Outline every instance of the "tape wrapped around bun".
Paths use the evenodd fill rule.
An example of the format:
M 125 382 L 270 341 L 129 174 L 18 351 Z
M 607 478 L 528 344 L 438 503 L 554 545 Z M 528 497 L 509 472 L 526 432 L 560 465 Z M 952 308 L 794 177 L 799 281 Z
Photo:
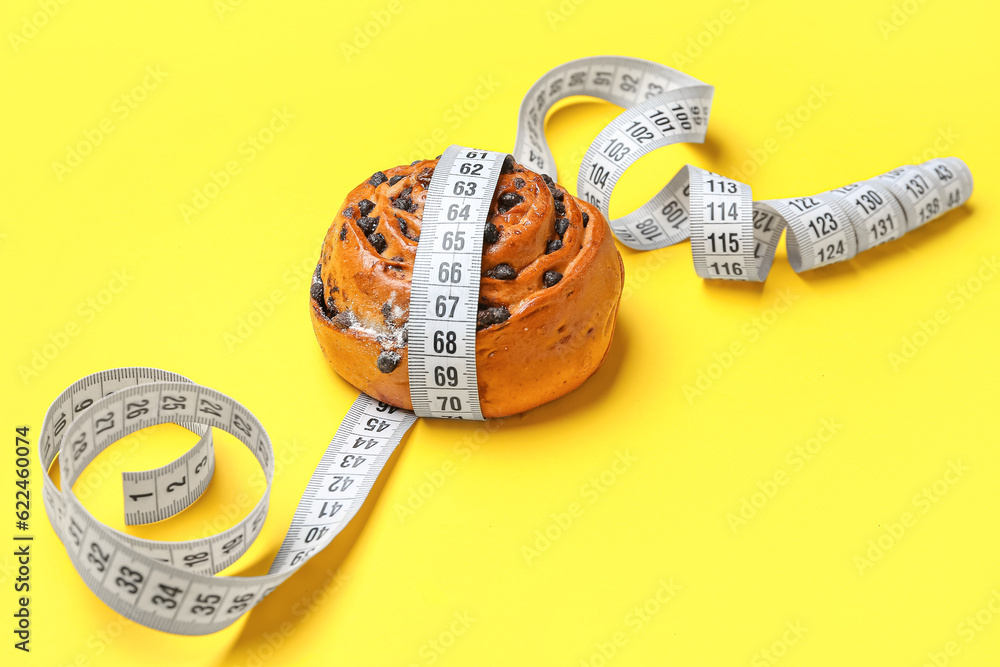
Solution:
M 502 172 L 486 224 L 476 337 L 476 363 L 482 414 L 490 418 L 520 413 L 569 393 L 594 373 L 609 352 L 625 271 L 606 220 L 596 208 L 576 198 L 550 179 L 509 160 Z M 407 371 L 407 326 L 412 272 L 426 194 L 437 160 L 425 160 L 376 173 L 349 193 L 326 236 L 311 288 L 311 313 L 316 336 L 330 365 L 346 380 L 375 399 L 412 410 Z

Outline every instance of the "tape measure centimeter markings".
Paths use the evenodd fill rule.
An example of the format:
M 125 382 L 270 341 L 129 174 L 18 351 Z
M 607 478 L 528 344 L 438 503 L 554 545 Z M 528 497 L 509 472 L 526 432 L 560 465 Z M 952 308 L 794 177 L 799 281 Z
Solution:
M 408 369 L 410 394 L 414 412 L 419 416 L 483 420 L 478 391 L 475 345 L 484 230 L 501 170 L 508 154 L 450 145 L 441 156 L 429 185 L 421 222 L 420 238 L 414 262 L 408 325 Z
M 609 201 L 620 176 L 639 158 L 657 148 L 684 141 L 703 142 L 706 133 L 714 88 L 681 72 L 654 62 L 618 56 L 600 56 L 576 60 L 559 66 L 542 76 L 530 89 L 520 108 L 514 154 L 516 160 L 555 177 L 555 163 L 544 136 L 545 113 L 559 100 L 574 95 L 591 95 L 624 107 L 624 111 L 601 131 L 584 155 L 577 179 L 578 196 L 601 209 L 619 241 L 636 250 L 653 250 L 691 238 L 695 270 L 702 278 L 763 281 L 769 273 L 782 232 L 787 228 L 788 259 L 797 273 L 849 259 L 862 251 L 898 237 L 966 202 L 974 185 L 968 167 L 958 157 L 937 158 L 920 165 L 909 165 L 865 181 L 867 198 L 857 202 L 849 196 L 854 184 L 809 197 L 754 202 L 747 184 L 688 165 L 645 205 L 618 219 L 610 218 Z
M 211 576 L 237 561 L 263 528 L 273 475 L 273 451 L 265 429 L 249 411 L 231 398 L 172 373 L 148 368 L 121 368 L 86 377 L 62 392 L 46 413 L 39 439 L 39 458 L 47 471 L 59 453 L 61 490 L 46 473 L 42 486 L 45 509 L 76 570 L 95 594 L 121 614 L 146 626 L 177 634 L 197 635 L 212 633 L 231 624 L 323 548 L 346 526 L 362 505 L 386 461 L 416 418 L 413 413 L 381 403 L 363 394 L 354 403 L 323 456 L 294 515 L 292 524 L 267 575 L 252 577 L 219 577 Z M 136 538 L 104 525 L 88 512 L 71 489 L 87 464 L 112 443 L 143 427 L 171 421 L 210 434 L 209 426 L 226 430 L 244 443 L 262 467 L 267 485 L 261 499 L 245 518 L 216 535 L 196 540 L 169 542 Z M 154 493 L 160 507 L 184 507 L 201 494 L 214 468 L 206 463 L 191 477 L 193 470 L 212 449 L 205 437 L 183 456 L 158 470 L 133 475 L 157 480 Z

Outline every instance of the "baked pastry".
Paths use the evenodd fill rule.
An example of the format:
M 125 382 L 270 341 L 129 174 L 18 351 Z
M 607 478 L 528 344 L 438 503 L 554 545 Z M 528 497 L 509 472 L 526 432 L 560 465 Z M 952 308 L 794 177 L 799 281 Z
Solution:
M 547 176 L 535 173 L 507 158 L 486 223 L 476 343 L 477 377 L 483 416 L 496 417 L 519 413 L 564 395 L 582 384 L 601 364 L 610 347 L 625 271 L 607 222 L 594 206 L 573 197 Z M 376 173 L 349 193 L 325 239 L 311 289 L 311 313 L 316 336 L 330 365 L 346 380 L 370 396 L 399 407 L 412 409 L 407 374 L 407 324 L 411 277 L 425 198 L 437 160 L 424 160 Z

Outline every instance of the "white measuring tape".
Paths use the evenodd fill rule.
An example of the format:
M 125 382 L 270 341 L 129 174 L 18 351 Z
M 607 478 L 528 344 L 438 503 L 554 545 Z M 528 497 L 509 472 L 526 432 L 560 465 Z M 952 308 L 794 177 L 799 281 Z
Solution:
M 500 173 L 508 154 L 450 146 L 441 156 L 430 182 L 421 220 L 420 241 L 415 255 L 408 322 L 408 367 L 410 394 L 414 412 L 420 416 L 482 420 L 477 382 L 475 341 L 484 231 Z
M 350 408 L 312 476 L 268 574 L 250 577 L 213 576 L 239 559 L 260 532 L 267 512 L 274 458 L 267 431 L 247 409 L 229 397 L 173 373 L 149 368 L 121 368 L 87 376 L 63 391 L 46 412 L 39 441 L 39 457 L 46 472 L 59 454 L 61 489 L 45 474 L 43 496 L 48 517 L 82 579 L 106 604 L 133 621 L 170 633 L 194 635 L 213 633 L 233 623 L 332 541 L 362 506 L 381 470 L 417 416 L 361 394 Z M 651 200 L 631 214 L 610 222 L 616 237 L 631 248 L 650 250 L 691 238 L 696 273 L 705 278 L 765 280 L 782 231 L 787 227 L 788 258 L 796 272 L 827 265 L 899 236 L 964 203 L 971 194 L 972 178 L 967 166 L 958 158 L 939 158 L 810 197 L 753 202 L 749 185 L 688 165 Z M 412 403 L 417 415 L 482 420 L 475 364 L 475 339 L 484 228 L 500 173 L 511 164 L 506 154 L 452 145 L 440 158 L 428 189 L 413 273 L 408 331 L 408 369 Z M 532 86 L 521 107 L 513 157 L 537 171 L 554 175 L 554 161 L 543 135 L 545 112 L 558 100 L 571 95 L 593 95 L 627 108 L 592 143 L 581 165 L 577 192 L 607 215 L 611 192 L 623 172 L 638 158 L 661 145 L 704 140 L 713 88 L 664 65 L 619 56 L 579 59 L 553 69 Z M 165 520 L 188 506 L 206 490 L 216 466 L 210 426 L 227 431 L 247 445 L 265 473 L 266 489 L 257 505 L 236 525 L 204 539 L 173 542 L 141 539 L 103 525 L 84 508 L 71 489 L 87 465 L 113 442 L 141 428 L 167 422 L 183 425 L 202 437 L 186 454 L 155 470 L 123 474 L 125 522 L 129 525 Z
M 555 176 L 555 163 L 544 136 L 545 112 L 561 99 L 576 95 L 596 96 L 626 109 L 602 130 L 583 158 L 577 180 L 578 196 L 598 207 L 609 221 L 616 238 L 633 249 L 652 251 L 690 238 L 696 272 L 703 278 L 763 281 L 770 270 L 781 233 L 787 227 L 787 255 L 794 270 L 799 272 L 850 259 L 861 251 L 895 238 L 966 202 L 973 186 L 970 169 L 959 158 L 936 158 L 918 166 L 905 166 L 874 178 L 810 197 L 754 202 L 746 184 L 688 165 L 648 202 L 628 215 L 612 220 L 608 211 L 612 191 L 624 171 L 643 155 L 669 144 L 704 141 L 714 88 L 670 67 L 634 58 L 603 56 L 575 60 L 550 70 L 531 87 L 520 108 L 513 157 L 535 170 Z
M 90 375 L 67 388 L 47 410 L 39 439 L 39 456 L 46 471 L 59 453 L 61 490 L 46 473 L 42 486 L 46 513 L 77 571 L 92 591 L 118 613 L 145 626 L 177 634 L 198 635 L 211 633 L 230 625 L 333 540 L 362 505 L 384 465 L 416 417 L 411 413 L 360 395 L 341 424 L 310 481 L 268 575 L 248 577 L 217 577 L 212 575 L 235 562 L 258 536 L 267 513 L 274 459 L 269 436 L 255 417 L 234 399 L 172 373 L 150 368 L 121 368 Z M 127 523 L 155 521 L 170 517 L 194 501 L 206 487 L 215 468 L 209 426 L 225 430 L 246 444 L 264 471 L 267 486 L 260 500 L 243 520 L 216 535 L 196 540 L 170 542 L 137 538 L 102 524 L 82 505 L 71 489 L 85 467 L 110 444 L 141 428 L 167 422 L 177 423 L 203 435 L 197 444 L 177 460 L 152 472 L 124 474 Z

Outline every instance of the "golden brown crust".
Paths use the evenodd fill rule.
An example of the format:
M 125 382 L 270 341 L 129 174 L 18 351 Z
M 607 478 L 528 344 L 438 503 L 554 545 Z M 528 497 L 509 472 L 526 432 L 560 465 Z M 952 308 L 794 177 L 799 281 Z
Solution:
M 482 413 L 489 418 L 519 413 L 564 395 L 582 384 L 599 366 L 609 349 L 624 278 L 623 265 L 606 221 L 596 208 L 569 195 L 561 186 L 516 164 L 508 165 L 501 176 L 488 219 L 480 288 L 480 327 L 476 337 L 477 373 Z M 426 190 L 437 160 L 426 160 L 377 173 L 350 193 L 325 238 L 312 292 L 311 309 L 314 330 L 327 359 L 341 376 L 365 393 L 393 405 L 412 410 L 408 386 L 406 332 L 411 277 Z

